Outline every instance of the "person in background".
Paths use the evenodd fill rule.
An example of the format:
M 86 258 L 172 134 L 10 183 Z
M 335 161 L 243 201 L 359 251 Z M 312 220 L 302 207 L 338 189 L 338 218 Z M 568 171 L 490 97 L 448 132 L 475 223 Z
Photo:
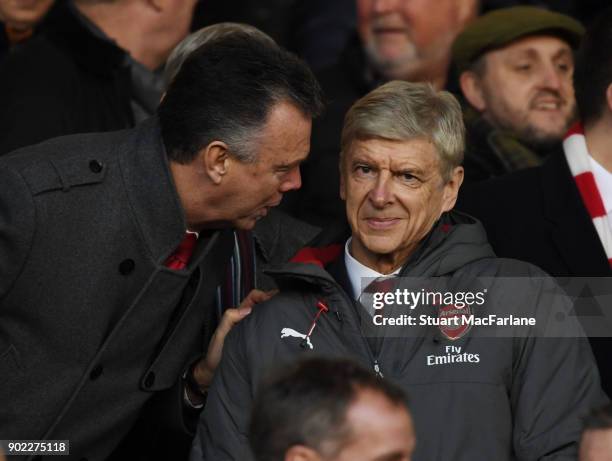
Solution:
M 40 25 L 38 33 L 22 46 L 19 53 L 11 53 L 0 67 L 0 156 L 21 147 L 66 134 L 109 131 L 131 127 L 154 114 L 164 88 L 162 69 L 170 52 L 189 32 L 195 0 L 179 0 L 161 3 L 125 0 L 106 1 L 66 0 L 57 3 Z
M 317 73 L 317 77 L 323 88 L 329 102 L 325 115 L 313 125 L 312 149 L 310 157 L 303 167 L 303 186 L 300 191 L 287 195 L 283 208 L 293 215 L 314 225 L 323 226 L 342 218 L 344 207 L 339 195 L 339 180 L 338 163 L 340 147 L 339 142 L 344 116 L 353 103 L 368 92 L 383 83 L 392 80 L 401 80 L 415 82 L 431 82 L 437 89 L 445 88 L 451 58 L 450 51 L 453 40 L 466 24 L 478 14 L 478 0 L 439 0 L 435 2 L 435 14 L 432 14 L 432 3 L 428 0 L 356 0 L 357 14 L 357 34 L 350 40 L 337 63 Z
M 596 278 L 612 276 L 612 154 L 609 149 L 612 138 L 612 57 L 608 51 L 612 48 L 612 9 L 607 9 L 590 27 L 577 54 L 573 76 L 580 122 L 571 128 L 556 151 L 550 154 L 542 166 L 521 171 L 499 178 L 474 184 L 464 189 L 459 197 L 458 208 L 482 221 L 493 248 L 498 256 L 521 259 L 533 263 L 555 277 L 595 278 L 593 288 L 586 289 L 591 282 L 578 283 L 578 290 L 572 293 L 583 305 L 583 312 L 596 320 L 608 310 L 605 304 L 599 306 L 593 295 L 600 292 Z M 596 331 L 585 325 L 600 371 L 604 390 L 612 396 L 612 327 L 610 322 L 598 322 L 600 327 L 607 325 L 607 329 Z
M 406 396 L 402 389 L 385 380 L 379 379 L 375 374 L 352 361 L 337 359 L 310 358 L 299 362 L 280 371 L 260 387 L 253 406 L 249 434 L 255 461 L 377 461 L 381 460 L 410 461 L 415 445 L 415 436 Z
M 541 164 L 546 155 L 558 147 L 569 126 L 575 119 L 575 101 L 572 79 L 574 64 L 573 54 L 584 32 L 582 25 L 568 16 L 535 7 L 520 6 L 493 11 L 478 18 L 464 29 L 453 44 L 453 59 L 458 71 L 461 91 L 467 104 L 465 117 L 468 134 L 465 159 L 466 183 L 481 180 Z
M 54 3 L 54 0 L 35 0 L 27 2 L 16 0 L 0 0 L 0 63 L 9 50 L 16 44 L 25 41 L 33 35 L 36 26 L 42 19 Z
M 307 62 L 315 72 L 333 65 L 355 31 L 356 17 L 356 9 L 355 0 L 336 0 L 332 2 L 325 0 L 295 0 L 292 17 L 293 28 L 287 45 Z
M 585 419 L 584 428 L 580 444 L 579 461 L 609 461 L 612 457 L 612 404 L 607 404 L 606 406 L 596 409 Z
M 443 0 L 437 3 L 435 14 L 431 14 L 431 4 L 425 0 L 406 2 L 399 0 L 357 0 L 357 29 L 361 45 L 365 55 L 367 67 L 362 70 L 375 81 L 404 80 L 418 82 L 431 82 L 437 90 L 445 87 L 451 58 L 450 51 L 453 41 L 457 35 L 477 14 L 478 3 L 473 0 Z

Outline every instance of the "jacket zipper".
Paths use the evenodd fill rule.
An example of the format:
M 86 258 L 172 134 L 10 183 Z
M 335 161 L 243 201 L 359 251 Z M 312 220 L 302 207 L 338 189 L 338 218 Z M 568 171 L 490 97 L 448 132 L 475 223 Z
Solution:
M 377 357 L 375 358 L 369 344 L 364 336 L 360 335 L 362 342 L 368 354 L 369 358 L 377 377 L 384 378 L 384 377 L 381 371 L 380 364 Z M 353 309 L 359 307 L 355 305 L 355 302 L 351 300 L 340 286 L 334 281 L 336 287 L 344 298 Z M 380 349 L 382 350 L 382 346 Z
M 374 359 L 374 370 L 379 378 L 384 378 L 384 376 L 380 370 L 379 364 L 377 359 Z
M 366 350 L 368 354 L 371 365 L 377 377 L 384 378 L 384 376 L 381 370 L 381 365 L 377 358 L 374 357 L 371 349 L 366 339 L 361 334 L 360 336 L 362 343 Z M 348 296 L 336 281 L 332 279 L 330 280 L 324 277 L 319 276 L 315 275 L 309 275 L 304 277 L 318 279 L 328 284 L 332 284 L 345 300 L 352 308 L 358 307 Z M 296 274 L 288 272 L 275 272 L 275 274 L 287 275 L 291 276 L 296 277 Z

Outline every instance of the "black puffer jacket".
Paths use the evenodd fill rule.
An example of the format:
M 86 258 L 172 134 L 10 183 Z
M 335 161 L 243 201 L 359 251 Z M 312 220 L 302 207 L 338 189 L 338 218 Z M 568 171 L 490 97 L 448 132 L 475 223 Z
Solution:
M 251 460 L 247 436 L 250 407 L 259 382 L 269 369 L 308 355 L 317 354 L 329 357 L 350 357 L 393 380 L 408 392 L 417 433 L 416 461 L 443 460 L 455 461 L 564 460 L 576 459 L 576 448 L 581 428 L 580 417 L 592 407 L 606 400 L 600 389 L 598 374 L 588 345 L 573 322 L 564 323 L 566 338 L 552 338 L 535 329 L 524 331 L 522 337 L 482 337 L 483 327 L 474 326 L 464 335 L 453 341 L 442 335 L 437 326 L 425 326 L 417 335 L 388 335 L 377 342 L 363 336 L 362 310 L 343 286 L 347 286 L 341 245 L 317 250 L 308 249 L 303 254 L 302 261 L 337 259 L 326 270 L 318 264 L 291 263 L 275 270 L 274 275 L 285 290 L 257 309 L 231 332 L 201 420 L 192 459 L 218 460 Z M 454 214 L 444 217 L 401 271 L 401 276 L 424 277 L 448 276 L 451 284 L 471 290 L 475 281 L 490 276 L 488 301 L 480 315 L 500 313 L 502 297 L 542 320 L 554 314 L 547 295 L 557 286 L 536 267 L 518 261 L 495 259 L 480 223 L 465 215 Z M 310 339 L 313 348 L 301 346 L 303 339 L 287 333 L 287 329 L 305 333 L 311 324 L 320 299 L 328 305 L 330 311 L 320 317 Z M 509 292 L 501 280 L 502 276 L 521 277 L 528 289 Z M 473 358 L 431 365 L 448 354 Z

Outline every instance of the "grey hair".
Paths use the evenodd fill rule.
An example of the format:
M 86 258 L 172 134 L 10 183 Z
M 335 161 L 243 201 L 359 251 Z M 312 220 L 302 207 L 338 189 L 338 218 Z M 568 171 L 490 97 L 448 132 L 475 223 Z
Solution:
M 431 141 L 439 154 L 441 174 L 445 182 L 449 180 L 453 169 L 462 164 L 465 145 L 465 128 L 460 104 L 453 95 L 445 91 L 436 91 L 431 84 L 400 81 L 391 81 L 374 90 L 356 102 L 346 114 L 341 139 L 341 162 L 355 140 L 382 139 L 394 141 L 406 141 L 419 138 Z
M 172 82 L 178 73 L 184 62 L 190 54 L 201 46 L 212 40 L 237 33 L 242 33 L 261 41 L 267 42 L 275 45 L 275 41 L 268 35 L 256 28 L 247 24 L 230 22 L 222 22 L 202 28 L 190 34 L 181 41 L 173 50 L 167 60 L 164 70 L 164 79 L 166 87 Z

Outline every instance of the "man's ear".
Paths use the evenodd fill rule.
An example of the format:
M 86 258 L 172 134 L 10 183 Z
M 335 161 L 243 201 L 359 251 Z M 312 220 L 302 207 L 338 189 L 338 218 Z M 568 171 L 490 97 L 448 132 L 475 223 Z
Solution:
M 457 5 L 457 9 L 456 11 L 458 23 L 461 27 L 462 30 L 467 23 L 468 23 L 478 15 L 479 5 L 479 0 L 459 0 Z
M 289 448 L 286 452 L 284 457 L 284 461 L 321 461 L 321 457 L 316 451 L 311 448 L 307 447 L 303 445 L 294 445 Z
M 608 110 L 612 112 L 612 83 L 607 87 L 606 94 L 606 99 Z
M 200 166 L 204 168 L 204 174 L 215 184 L 220 184 L 229 171 L 230 167 L 230 161 L 228 147 L 224 142 L 218 141 L 213 141 L 202 149 L 198 154 L 196 161 L 200 162 Z
M 455 205 L 460 187 L 463 181 L 464 177 L 464 171 L 463 167 L 459 166 L 452 171 L 449 181 L 444 185 L 444 192 L 443 201 L 442 212 L 446 212 L 451 210 Z
M 475 73 L 471 71 L 465 71 L 460 74 L 459 81 L 461 90 L 465 98 L 471 106 L 475 108 L 479 112 L 484 112 L 487 106 L 483 92 L 481 78 Z

